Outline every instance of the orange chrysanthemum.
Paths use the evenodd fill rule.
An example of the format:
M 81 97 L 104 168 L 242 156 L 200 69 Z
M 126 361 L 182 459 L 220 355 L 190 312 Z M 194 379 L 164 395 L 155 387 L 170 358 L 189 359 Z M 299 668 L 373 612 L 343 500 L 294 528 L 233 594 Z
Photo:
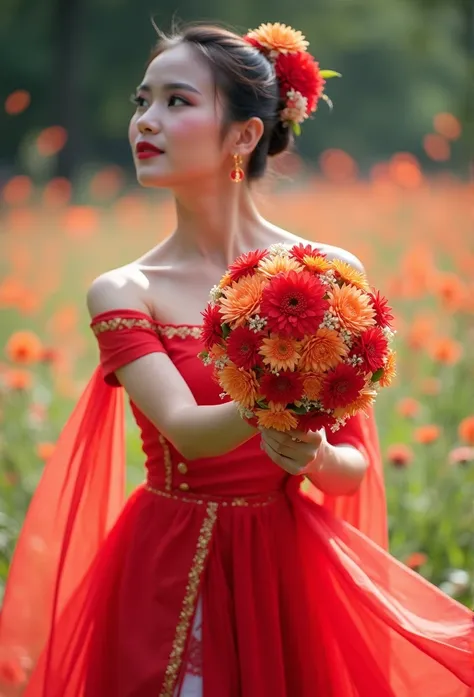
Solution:
M 391 385 L 397 374 L 396 371 L 396 355 L 394 351 L 389 351 L 388 353 L 386 362 L 384 366 L 384 373 L 382 377 L 379 382 L 381 387 L 387 387 Z
M 332 267 L 336 272 L 337 276 L 341 278 L 344 283 L 348 283 L 362 290 L 368 291 L 370 288 L 366 277 L 364 273 L 357 270 L 350 264 L 339 259 L 332 259 Z
M 300 368 L 305 371 L 324 372 L 336 367 L 348 354 L 349 350 L 347 346 L 336 331 L 325 328 L 319 328 L 314 336 L 313 334 L 303 341 L 301 348 L 301 357 Z
M 259 352 L 263 357 L 264 364 L 269 365 L 272 370 L 287 370 L 294 371 L 297 365 L 300 357 L 299 350 L 299 342 L 289 337 L 283 337 L 273 334 L 268 338 L 264 338 Z
M 220 344 L 216 343 L 214 344 L 213 344 L 209 350 L 209 354 L 211 355 L 212 359 L 217 360 L 224 358 L 226 355 L 226 348 Z
M 335 286 L 328 294 L 328 300 L 330 308 L 335 315 L 346 329 L 353 332 L 359 333 L 368 327 L 375 325 L 375 311 L 370 301 L 370 296 L 366 295 L 362 291 L 351 286 L 345 284 L 340 287 Z
M 314 401 L 318 400 L 320 396 L 321 392 L 322 382 L 322 378 L 317 375 L 310 373 L 304 376 L 303 386 L 304 394 L 309 400 Z
M 232 278 L 231 273 L 227 271 L 222 277 L 220 281 L 219 282 L 218 287 L 221 289 L 225 288 L 231 285 L 232 283 Z
M 248 318 L 255 314 L 259 309 L 262 292 L 266 284 L 266 279 L 262 276 L 256 274 L 252 276 L 247 275 L 243 277 L 229 287 L 224 289 L 225 297 L 220 300 L 221 315 L 224 322 L 232 324 L 233 328 L 244 325 Z
M 460 423 L 458 429 L 458 433 L 461 439 L 465 442 L 469 444 L 474 446 L 474 415 L 464 418 Z
M 269 51 L 276 51 L 283 54 L 306 51 L 310 43 L 305 38 L 301 31 L 296 30 L 291 27 L 281 23 L 262 23 L 257 29 L 249 31 L 246 37 L 251 43 L 256 42 L 261 46 Z
M 259 388 L 255 372 L 251 370 L 249 371 L 239 368 L 234 363 L 228 363 L 218 374 L 219 383 L 225 392 L 234 400 L 246 408 L 250 408 L 254 406 L 259 394 Z
M 298 425 L 297 417 L 290 411 L 278 405 L 274 405 L 272 409 L 267 410 L 259 409 L 255 412 L 258 421 L 258 425 L 264 428 L 273 429 L 284 432 L 289 430 L 296 429 Z
M 324 256 L 320 255 L 313 256 L 311 255 L 305 255 L 302 260 L 305 267 L 309 270 L 315 273 L 323 273 L 331 269 L 331 262 L 327 260 Z
M 21 364 L 31 364 L 41 360 L 43 353 L 43 347 L 39 338 L 34 332 L 28 331 L 19 331 L 11 335 L 6 345 L 5 350 L 7 357 L 13 362 Z
M 259 271 L 268 277 L 272 277 L 280 273 L 290 271 L 301 271 L 303 267 L 298 262 L 295 258 L 276 255 L 273 257 L 268 257 L 261 260 L 258 265 Z
M 367 389 L 363 389 L 357 399 L 346 407 L 345 406 L 344 413 L 350 416 L 355 416 L 359 412 L 367 413 L 372 406 L 375 402 L 377 394 L 375 390 Z M 337 409 L 334 415 L 337 419 Z

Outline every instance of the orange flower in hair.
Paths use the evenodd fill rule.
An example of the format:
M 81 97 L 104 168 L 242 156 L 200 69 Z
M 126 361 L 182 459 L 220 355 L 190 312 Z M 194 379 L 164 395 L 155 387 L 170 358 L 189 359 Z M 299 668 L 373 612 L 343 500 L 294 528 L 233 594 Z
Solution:
M 265 49 L 270 52 L 278 52 L 283 54 L 292 53 L 303 52 L 307 50 L 309 43 L 305 38 L 301 31 L 296 30 L 285 24 L 279 23 L 262 23 L 257 29 L 249 31 L 245 38 L 249 43 Z

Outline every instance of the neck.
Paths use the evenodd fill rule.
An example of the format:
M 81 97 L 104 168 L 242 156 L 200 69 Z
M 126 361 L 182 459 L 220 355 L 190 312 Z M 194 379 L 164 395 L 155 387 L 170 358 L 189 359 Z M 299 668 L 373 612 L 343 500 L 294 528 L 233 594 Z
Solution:
M 258 212 L 253 201 L 248 187 L 245 183 L 237 184 L 231 182 L 217 191 L 195 191 L 190 194 L 175 192 L 177 216 L 177 227 L 172 239 L 181 255 L 199 257 L 204 261 L 226 268 L 238 255 L 257 246 L 264 221 Z

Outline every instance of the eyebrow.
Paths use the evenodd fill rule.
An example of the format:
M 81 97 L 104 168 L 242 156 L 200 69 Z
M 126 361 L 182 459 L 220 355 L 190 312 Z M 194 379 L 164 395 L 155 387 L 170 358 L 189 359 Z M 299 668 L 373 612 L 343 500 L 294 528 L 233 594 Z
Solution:
M 175 82 L 171 83 L 167 83 L 163 85 L 163 90 L 167 91 L 179 89 L 191 92 L 198 94 L 202 94 L 197 89 L 186 83 L 182 82 Z M 137 91 L 142 91 L 150 93 L 152 91 L 150 86 L 145 83 L 138 86 Z

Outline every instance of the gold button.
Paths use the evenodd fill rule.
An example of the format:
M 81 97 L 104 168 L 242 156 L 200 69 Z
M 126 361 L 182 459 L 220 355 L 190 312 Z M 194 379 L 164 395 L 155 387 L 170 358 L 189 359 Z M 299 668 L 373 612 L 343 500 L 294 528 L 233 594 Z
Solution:
M 190 487 L 188 486 L 190 485 L 184 482 L 179 485 L 179 489 L 182 491 L 188 491 Z
M 188 468 L 186 464 L 182 462 L 180 462 L 177 466 L 178 471 L 179 473 L 184 475 L 185 474 L 188 472 Z

